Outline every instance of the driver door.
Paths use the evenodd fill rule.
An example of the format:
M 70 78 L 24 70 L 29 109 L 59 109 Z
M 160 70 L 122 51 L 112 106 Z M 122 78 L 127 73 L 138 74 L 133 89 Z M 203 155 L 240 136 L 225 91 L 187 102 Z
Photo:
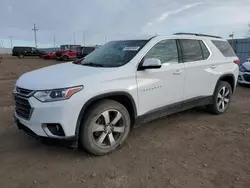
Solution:
M 139 115 L 156 116 L 158 117 L 170 114 L 181 109 L 184 95 L 184 80 L 185 76 L 184 67 L 183 63 L 179 63 L 178 59 L 178 55 L 177 44 L 175 39 L 170 39 L 166 40 L 163 40 L 154 45 L 147 53 L 143 59 L 154 58 L 161 60 L 162 67 L 158 69 L 154 69 L 138 70 L 137 73 L 138 94 L 139 102 Z

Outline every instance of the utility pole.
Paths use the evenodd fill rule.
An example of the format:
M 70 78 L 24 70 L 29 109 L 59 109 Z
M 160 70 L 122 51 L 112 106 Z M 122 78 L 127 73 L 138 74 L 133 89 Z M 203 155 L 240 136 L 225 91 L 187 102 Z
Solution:
M 54 48 L 56 48 L 56 37 L 54 33 L 53 38 Z
M 35 27 L 37 26 L 34 24 L 34 28 L 32 29 L 34 32 L 35 43 L 35 47 L 37 47 L 37 37 L 36 32 L 39 30 Z
M 74 42 L 74 46 L 75 44 L 75 32 L 73 32 Z
M 85 46 L 86 45 L 86 41 L 84 31 L 83 31 L 82 35 L 83 33 L 83 45 Z
M 248 31 L 247 36 L 250 37 L 250 22 L 248 25 Z
M 12 36 L 8 37 L 10 38 L 10 42 L 11 50 L 13 46 L 12 43 Z

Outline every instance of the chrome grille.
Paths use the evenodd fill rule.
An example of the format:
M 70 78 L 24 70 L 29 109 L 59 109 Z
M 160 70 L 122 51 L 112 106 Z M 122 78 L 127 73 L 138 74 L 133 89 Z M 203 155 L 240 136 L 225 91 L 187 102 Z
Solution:
M 15 109 L 16 113 L 18 116 L 27 120 L 29 120 L 31 116 L 33 109 L 30 104 L 28 100 L 28 98 L 32 95 L 34 91 L 32 90 L 25 89 L 17 87 L 16 86 L 14 93 Z
M 16 87 L 16 93 L 17 91 L 20 95 L 25 96 L 29 96 L 33 91 L 34 90 L 23 89 L 25 88 Z

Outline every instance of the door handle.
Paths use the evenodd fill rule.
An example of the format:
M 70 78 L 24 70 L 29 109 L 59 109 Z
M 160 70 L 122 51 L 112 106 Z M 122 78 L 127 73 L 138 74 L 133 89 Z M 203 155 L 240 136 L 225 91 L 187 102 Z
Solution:
M 215 65 L 210 66 L 211 69 L 214 69 L 218 66 Z
M 175 70 L 177 71 L 172 74 L 176 75 L 180 75 L 181 73 L 181 71 L 179 70 Z

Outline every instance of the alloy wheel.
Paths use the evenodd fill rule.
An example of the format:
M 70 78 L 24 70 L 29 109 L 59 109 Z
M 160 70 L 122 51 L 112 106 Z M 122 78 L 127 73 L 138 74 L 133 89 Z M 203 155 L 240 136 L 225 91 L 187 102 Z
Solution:
M 123 116 L 122 113 L 117 110 L 113 109 L 111 110 L 107 110 L 101 113 L 97 118 L 95 122 L 92 126 L 92 133 L 94 140 L 95 144 L 99 147 L 105 148 L 110 147 L 111 147 L 117 143 L 121 139 L 123 134 L 125 130 L 125 121 Z
M 225 111 L 225 110 L 228 106 L 230 99 L 230 91 L 228 87 L 224 86 L 223 86 L 218 93 L 217 100 L 217 102 L 216 102 L 218 110 L 221 112 Z

